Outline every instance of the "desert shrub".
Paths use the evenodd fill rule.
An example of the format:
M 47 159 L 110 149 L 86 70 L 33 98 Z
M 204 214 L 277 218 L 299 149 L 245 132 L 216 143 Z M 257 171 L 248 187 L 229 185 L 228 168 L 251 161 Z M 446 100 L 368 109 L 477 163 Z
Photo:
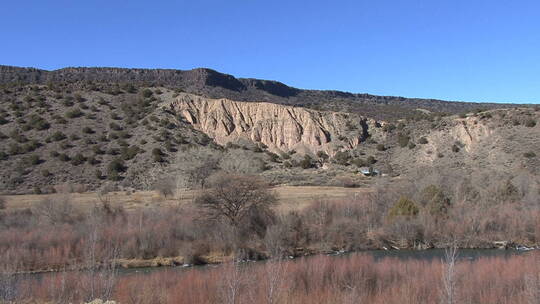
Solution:
M 75 166 L 77 166 L 83 164 L 86 160 L 86 158 L 81 153 L 77 153 L 71 160 L 71 164 Z
M 110 129 L 117 131 L 121 131 L 123 128 L 121 126 L 114 122 L 111 122 L 109 125 Z
M 89 127 L 84 127 L 82 130 L 82 132 L 87 134 L 91 134 L 95 133 L 93 129 Z
M 61 153 L 63 154 L 59 154 L 58 159 L 62 161 L 67 162 L 71 160 L 71 159 L 67 154 Z
M 154 148 L 152 151 L 152 155 L 155 162 L 164 162 L 164 160 L 163 156 L 165 156 L 165 155 L 160 148 Z
M 292 165 L 291 161 L 284 161 L 283 164 L 284 167 L 287 168 L 291 168 L 293 167 L 293 163 Z
M 0 210 L 2 210 L 6 208 L 6 202 L 5 198 L 1 197 L 0 198 Z
M 390 132 L 396 129 L 396 126 L 394 124 L 390 123 L 386 124 L 382 127 L 382 129 L 385 133 L 386 132 Z
M 123 161 L 119 159 L 113 159 L 109 164 L 107 168 L 107 170 L 108 178 L 113 181 L 117 181 L 121 179 L 120 173 L 123 172 L 127 169 L 125 166 Z
M 536 121 L 532 119 L 528 119 L 525 123 L 525 126 L 528 127 L 532 127 L 536 126 Z
M 4 160 L 8 159 L 8 154 L 6 152 L 2 151 L 0 151 L 0 160 Z
M 52 175 L 49 170 L 45 169 L 44 168 L 41 172 L 41 175 L 44 177 L 48 177 Z
M 142 91 L 142 96 L 145 98 L 150 98 L 153 94 L 153 92 L 149 89 L 147 88 Z
M 141 150 L 138 146 L 132 145 L 134 146 L 124 147 L 121 149 L 121 153 L 122 159 L 127 160 L 133 159 Z
M 298 163 L 299 166 L 304 169 L 308 169 L 314 167 L 314 165 L 315 165 L 313 160 L 310 156 L 306 154 L 302 160 Z
M 113 112 L 110 114 L 111 119 L 116 120 L 122 120 L 122 116 L 121 118 L 118 114 L 119 113 Z
M 278 162 L 279 157 L 280 156 L 275 153 L 269 151 L 265 151 L 266 155 L 268 155 L 270 161 L 273 162 Z
M 29 126 L 34 129 L 39 130 L 45 130 L 49 128 L 50 126 L 50 124 L 44 119 L 40 116 L 36 114 L 32 114 L 34 115 L 31 115 L 29 120 L 28 125 Z
M 407 146 L 409 143 L 410 137 L 405 134 L 401 133 L 399 133 L 398 136 L 398 142 L 399 146 L 403 148 L 403 147 L 407 147 Z
M 403 216 L 404 217 L 412 217 L 416 216 L 419 212 L 420 210 L 415 202 L 414 202 L 406 197 L 401 197 L 392 207 L 389 211 L 389 215 L 391 218 Z
M 33 166 L 38 165 L 41 161 L 38 155 L 34 154 L 27 156 L 24 161 L 27 165 Z
M 451 148 L 453 152 L 457 153 L 458 152 L 460 151 L 460 147 L 458 145 L 454 144 L 453 144 L 452 148 Z
M 41 145 L 39 142 L 35 140 L 31 140 L 31 141 L 23 145 L 22 148 L 25 153 L 28 152 L 32 152 L 39 148 Z
M 351 163 L 357 166 L 358 167 L 363 167 L 368 165 L 367 161 L 363 159 L 359 158 L 354 158 L 356 159 L 353 159 Z
M 71 119 L 81 117 L 84 113 L 78 108 L 65 112 L 65 117 Z
M 72 134 L 69 136 L 69 140 L 74 141 L 76 141 L 80 139 L 80 137 L 76 134 Z
M 9 155 L 16 155 L 24 153 L 24 152 L 23 148 L 19 145 L 14 143 L 11 143 L 9 146 L 8 151 Z
M 419 144 L 427 144 L 428 142 L 427 138 L 423 137 L 421 137 L 418 141 Z
M 173 195 L 174 194 L 174 190 L 176 186 L 173 180 L 169 178 L 165 178 L 159 180 L 155 182 L 153 187 L 158 193 L 164 197 L 169 197 Z
M 49 155 L 52 157 L 58 157 L 59 155 L 60 154 L 56 151 L 55 150 L 51 151 Z
M 379 151 L 385 151 L 386 149 L 385 145 L 383 144 L 377 144 L 376 149 Z
M 367 157 L 366 161 L 368 165 L 371 165 L 376 163 L 378 161 L 372 156 L 368 156 L 370 157 Z
M 527 158 L 532 158 L 536 157 L 536 156 L 535 152 L 531 151 L 527 152 L 526 152 L 522 155 Z
M 416 146 L 416 144 L 412 142 L 409 142 L 408 147 L 410 149 L 414 149 Z
M 323 151 L 318 151 L 316 155 L 321 161 L 327 161 L 329 157 L 327 153 Z
M 334 155 L 333 160 L 334 162 L 341 165 L 348 165 L 349 162 L 351 157 L 348 151 L 339 151 Z
M 28 138 L 23 134 L 17 130 L 12 130 L 12 133 L 11 131 L 9 137 L 19 143 L 24 143 L 28 141 Z
M 65 134 L 60 131 L 56 131 L 56 132 L 52 134 L 51 139 L 52 137 L 52 140 L 56 141 L 60 141 L 67 138 Z

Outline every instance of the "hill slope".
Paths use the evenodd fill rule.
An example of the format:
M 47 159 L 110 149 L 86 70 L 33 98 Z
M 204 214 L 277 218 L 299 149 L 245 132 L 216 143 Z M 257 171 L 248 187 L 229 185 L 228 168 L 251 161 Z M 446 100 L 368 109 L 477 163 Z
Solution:
M 41 84 L 60 82 L 128 83 L 149 86 L 164 86 L 172 88 L 181 89 L 186 92 L 213 98 L 226 98 L 238 101 L 264 101 L 289 105 L 306 106 L 329 110 L 355 112 L 368 117 L 387 120 L 418 115 L 417 109 L 424 109 L 434 112 L 441 112 L 454 114 L 471 111 L 478 108 L 489 109 L 515 107 L 511 104 L 452 102 L 442 100 L 410 98 L 364 94 L 355 94 L 346 92 L 297 89 L 276 81 L 245 78 L 238 78 L 209 69 L 202 68 L 190 70 L 102 68 L 67 68 L 51 71 L 42 70 L 33 68 L 23 68 L 7 66 L 0 66 L 0 84 L 14 83 Z

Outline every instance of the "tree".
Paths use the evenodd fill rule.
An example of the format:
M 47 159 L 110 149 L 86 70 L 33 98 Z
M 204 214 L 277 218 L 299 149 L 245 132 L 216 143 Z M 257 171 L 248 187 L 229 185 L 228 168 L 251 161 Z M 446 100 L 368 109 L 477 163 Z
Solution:
M 195 200 L 196 204 L 201 208 L 209 220 L 223 220 L 237 228 L 246 218 L 255 213 L 269 215 L 273 214 L 270 207 L 274 205 L 277 201 L 275 194 L 270 190 L 270 186 L 265 182 L 259 178 L 254 176 L 248 176 L 224 174 L 219 174 L 213 178 L 208 189 L 203 191 Z
M 421 204 L 426 207 L 429 213 L 433 216 L 437 217 L 444 216 L 448 213 L 448 209 L 450 208 L 451 204 L 450 200 L 440 188 L 434 185 L 430 185 L 423 189 L 421 196 Z
M 183 183 L 187 184 L 188 187 L 199 187 L 203 189 L 205 188 L 207 181 L 211 175 L 218 171 L 221 157 L 221 152 L 207 147 L 194 147 L 182 150 L 177 155 L 176 161 L 174 165 L 178 175 L 178 184 Z
M 389 211 L 389 216 L 392 217 L 404 216 L 405 217 L 412 217 L 416 216 L 419 212 L 419 209 L 415 202 L 405 197 L 401 197 L 394 205 Z

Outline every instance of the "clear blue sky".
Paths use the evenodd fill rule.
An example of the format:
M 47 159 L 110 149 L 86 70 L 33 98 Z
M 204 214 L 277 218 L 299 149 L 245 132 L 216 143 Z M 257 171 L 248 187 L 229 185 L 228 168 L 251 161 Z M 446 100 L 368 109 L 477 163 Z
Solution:
M 169 1 L 57 0 L 9 1 L 0 2 L 0 38 L 0 64 L 54 69 L 70 66 L 101 66 L 184 69 L 207 67 L 237 76 L 278 80 L 298 88 L 329 89 L 377 94 L 473 101 L 518 102 L 540 103 L 540 1 L 462 0 L 391 1 L 379 0 L 336 1 L 226 0 Z

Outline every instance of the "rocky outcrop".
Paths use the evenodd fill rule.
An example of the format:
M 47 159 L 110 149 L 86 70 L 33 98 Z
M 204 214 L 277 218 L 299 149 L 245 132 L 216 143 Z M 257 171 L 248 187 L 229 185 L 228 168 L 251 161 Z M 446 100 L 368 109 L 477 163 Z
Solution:
M 330 112 L 317 111 L 299 107 L 287 106 L 262 102 L 241 102 L 224 99 L 210 99 L 190 94 L 182 93 L 169 104 L 170 109 L 179 114 L 197 129 L 207 134 L 220 144 L 224 144 L 241 139 L 248 139 L 254 142 L 261 142 L 274 152 L 294 150 L 301 153 L 315 153 L 322 150 L 331 155 L 339 150 L 356 148 L 368 135 L 370 130 L 377 122 L 350 113 Z

